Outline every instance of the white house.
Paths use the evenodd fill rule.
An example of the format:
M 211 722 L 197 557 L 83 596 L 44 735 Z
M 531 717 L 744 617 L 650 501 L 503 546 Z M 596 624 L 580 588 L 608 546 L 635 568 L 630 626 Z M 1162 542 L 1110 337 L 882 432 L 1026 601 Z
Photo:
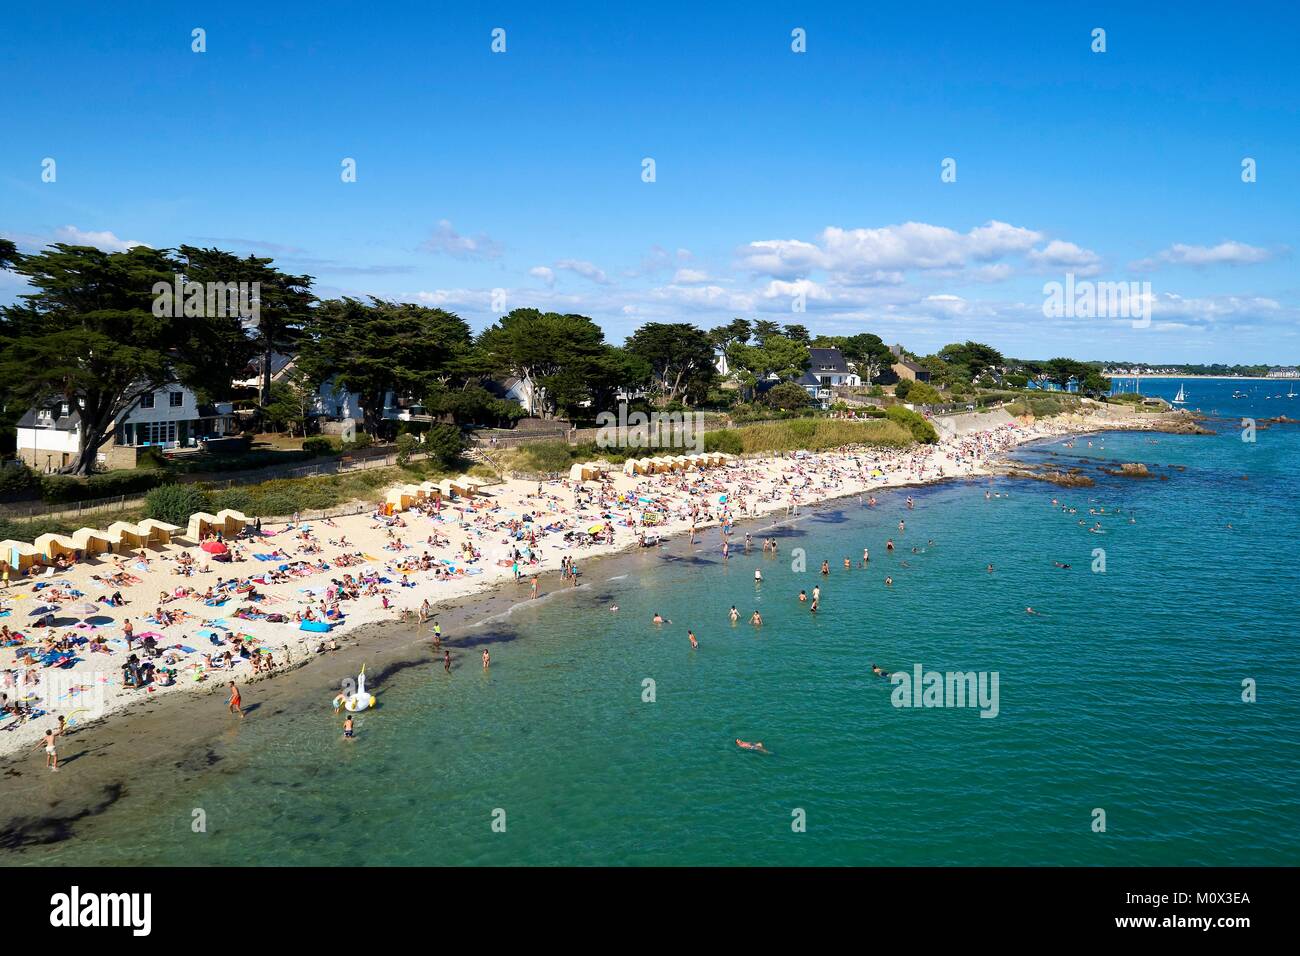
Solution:
M 143 394 L 116 419 L 109 441 L 98 451 L 98 463 L 109 468 L 130 468 L 136 465 L 136 452 L 143 448 L 175 449 L 197 446 L 200 440 L 227 435 L 234 428 L 231 404 L 201 404 L 193 391 L 179 384 L 173 384 Z M 29 410 L 17 423 L 17 452 L 20 459 L 39 471 L 56 471 L 73 462 L 80 447 L 81 431 L 79 399 L 54 397 Z

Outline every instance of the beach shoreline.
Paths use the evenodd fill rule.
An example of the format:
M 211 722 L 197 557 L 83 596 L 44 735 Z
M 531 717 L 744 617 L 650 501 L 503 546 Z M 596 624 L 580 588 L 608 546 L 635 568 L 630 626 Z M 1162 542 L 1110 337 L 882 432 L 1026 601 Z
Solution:
M 19 740 L 17 731 L 6 732 L 0 765 L 5 781 L 4 841 L 0 846 L 16 849 L 61 841 L 71 835 L 77 821 L 106 811 L 130 791 L 131 769 L 142 761 L 172 762 L 182 775 L 198 772 L 223 760 L 221 740 L 233 731 L 224 706 L 225 681 L 218 680 L 123 703 L 91 722 L 75 728 L 60 751 L 67 772 L 48 774 L 29 746 L 47 720 L 32 721 L 28 739 Z M 330 689 L 356 674 L 364 663 L 373 686 L 381 687 L 384 678 L 404 668 L 441 665 L 427 626 L 373 613 L 336 634 L 339 650 L 302 657 L 268 675 L 237 677 L 255 719 L 328 707 Z M 444 629 L 443 645 L 458 657 L 457 666 L 476 664 L 469 651 L 484 640 L 483 628 L 529 599 L 527 583 L 483 575 L 485 580 L 435 601 L 435 615 Z M 565 586 L 554 566 L 540 572 L 544 590 L 540 601 L 562 600 L 565 593 L 581 593 L 615 573 L 693 551 L 686 528 L 665 525 L 666 538 L 657 548 L 638 548 L 635 539 L 580 553 L 584 581 L 578 589 Z M 843 497 L 993 477 L 1000 454 L 955 473 L 909 481 L 904 473 L 865 489 L 851 484 L 798 506 L 796 514 L 786 514 L 779 505 L 734 522 L 740 532 L 774 529 L 791 520 L 835 506 Z M 1152 428 L 1152 421 L 1050 422 L 1018 431 L 1002 454 L 1033 443 L 1074 435 Z M 778 468 L 796 459 L 775 457 L 768 465 Z

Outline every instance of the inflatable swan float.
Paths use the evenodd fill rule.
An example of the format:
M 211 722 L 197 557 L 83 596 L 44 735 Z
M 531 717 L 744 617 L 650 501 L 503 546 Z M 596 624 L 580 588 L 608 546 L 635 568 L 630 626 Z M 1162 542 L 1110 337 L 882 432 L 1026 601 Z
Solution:
M 339 694 L 334 698 L 333 705 L 335 709 L 343 708 L 350 712 L 357 712 L 376 707 L 376 698 L 367 692 L 365 687 L 364 664 L 357 678 L 355 694 Z

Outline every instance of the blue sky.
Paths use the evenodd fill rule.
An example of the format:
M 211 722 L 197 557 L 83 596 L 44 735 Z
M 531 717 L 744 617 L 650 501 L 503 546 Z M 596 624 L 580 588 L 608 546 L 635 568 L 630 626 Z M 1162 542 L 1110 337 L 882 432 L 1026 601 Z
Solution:
M 445 306 L 480 328 L 493 319 L 493 289 L 508 309 L 527 305 L 592 315 L 617 342 L 643 321 L 690 321 L 707 328 L 738 316 L 804 324 L 829 335 L 871 331 L 921 352 L 973 337 L 1015 356 L 1300 362 L 1297 213 L 1300 209 L 1300 73 L 1295 60 L 1300 15 L 1292 5 L 1104 4 L 1045 3 L 880 5 L 859 3 L 655 4 L 194 3 L 11 5 L 0 38 L 0 74 L 9 92 L 0 144 L 0 232 L 30 251 L 49 241 L 86 241 L 103 246 L 202 244 L 272 255 L 287 269 L 315 275 L 321 295 L 372 294 Z M 1092 281 L 1150 281 L 1153 321 L 1043 317 L 1043 284 L 1070 273 Z M 0 303 L 22 292 L 17 277 L 0 273 Z M 1242 158 L 1257 160 L 1258 182 L 1241 182 Z M 340 181 L 342 159 L 356 159 L 357 182 Z M 506 53 L 491 53 L 491 30 L 506 30 Z M 791 52 L 792 29 L 806 30 L 807 53 Z M 943 159 L 956 159 L 957 182 L 940 182 Z M 206 30 L 207 53 L 191 52 L 193 28 Z M 1106 29 L 1106 53 L 1091 52 L 1093 28 Z M 56 159 L 57 181 L 41 182 L 43 158 Z M 642 182 L 643 158 L 655 159 L 656 182 Z

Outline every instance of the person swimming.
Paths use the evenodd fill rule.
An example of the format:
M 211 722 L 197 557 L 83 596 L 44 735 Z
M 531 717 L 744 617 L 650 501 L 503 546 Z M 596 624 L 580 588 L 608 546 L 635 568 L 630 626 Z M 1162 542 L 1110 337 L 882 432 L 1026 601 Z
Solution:
M 688 629 L 688 638 L 691 644 L 692 648 L 698 648 L 699 645 L 696 637 L 692 631 Z
M 749 742 L 736 738 L 735 742 L 737 746 L 743 749 L 749 750 L 762 753 L 770 753 L 766 749 L 761 741 L 755 742 Z
M 805 603 L 807 600 L 807 595 L 805 590 L 800 590 L 798 599 L 801 603 Z
M 764 623 L 761 615 L 756 609 L 751 616 L 750 623 L 756 626 L 760 626 Z
M 730 609 L 729 616 L 732 623 L 736 623 L 738 621 L 739 615 L 738 611 L 735 605 L 732 605 Z
M 870 664 L 873 674 L 882 677 L 889 677 L 890 673 L 884 670 L 874 663 Z

